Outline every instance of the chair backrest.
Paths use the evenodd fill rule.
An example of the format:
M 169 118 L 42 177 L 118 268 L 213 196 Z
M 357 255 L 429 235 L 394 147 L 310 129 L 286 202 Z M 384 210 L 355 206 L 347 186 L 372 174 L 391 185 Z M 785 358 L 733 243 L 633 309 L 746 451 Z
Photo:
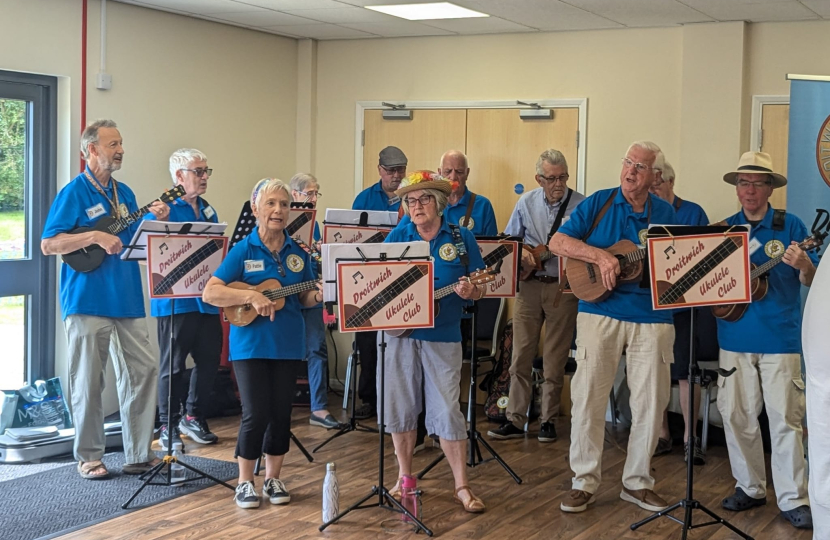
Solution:
M 498 332 L 505 308 L 505 300 L 502 298 L 485 298 L 477 302 L 478 307 L 477 318 L 477 340 L 487 340 L 491 341 L 491 356 L 495 356 L 498 345 Z

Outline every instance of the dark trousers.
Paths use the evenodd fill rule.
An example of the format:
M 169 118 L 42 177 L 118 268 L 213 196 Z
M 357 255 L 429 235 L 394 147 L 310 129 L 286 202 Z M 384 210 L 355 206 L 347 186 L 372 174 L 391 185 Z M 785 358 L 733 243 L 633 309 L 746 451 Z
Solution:
M 356 345 L 359 352 L 361 367 L 358 382 L 358 395 L 363 403 L 370 403 L 375 407 L 377 403 L 377 391 L 376 387 L 377 381 L 376 375 L 378 356 L 377 331 L 371 331 L 367 332 L 358 332 L 355 336 Z
M 242 403 L 242 415 L 236 449 L 236 456 L 253 461 L 264 453 L 273 456 L 285 455 L 289 450 L 291 413 L 296 384 L 297 373 L 302 366 L 302 360 L 249 359 L 232 361 Z
M 186 407 L 188 415 L 201 417 L 212 390 L 215 377 L 219 367 L 223 336 L 219 316 L 197 312 L 172 315 L 173 348 L 172 354 L 173 368 L 172 393 L 172 414 L 175 425 L 180 417 L 180 404 L 183 398 L 187 398 Z M 170 362 L 170 347 L 171 317 L 165 316 L 157 318 L 157 326 L 160 355 L 158 402 L 161 421 L 167 423 L 169 413 L 168 405 Z M 193 356 L 195 365 L 191 372 L 189 392 L 184 380 L 187 355 Z

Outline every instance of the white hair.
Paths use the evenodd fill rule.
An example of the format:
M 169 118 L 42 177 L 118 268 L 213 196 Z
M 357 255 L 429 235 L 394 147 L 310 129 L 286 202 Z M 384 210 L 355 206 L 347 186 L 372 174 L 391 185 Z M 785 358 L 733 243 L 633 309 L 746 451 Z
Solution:
M 107 119 L 99 119 L 89 124 L 84 130 L 81 136 L 80 143 L 81 152 L 85 161 L 89 161 L 89 144 L 97 144 L 99 140 L 99 130 L 102 128 L 117 128 L 117 124 L 113 120 Z
M 190 148 L 182 148 L 175 151 L 169 158 L 169 170 L 174 184 L 177 184 L 177 179 L 176 172 L 183 169 L 186 169 L 188 164 L 193 161 L 203 161 L 207 162 L 207 156 L 199 150 Z
M 274 178 L 264 178 L 256 183 L 251 194 L 251 202 L 252 206 L 258 206 L 262 199 L 263 195 L 274 193 L 280 190 L 284 191 L 287 195 L 290 202 L 294 200 L 288 185 L 281 180 Z
M 649 141 L 636 141 L 631 144 L 626 152 L 627 155 L 633 148 L 637 148 L 652 152 L 655 156 L 654 162 L 652 165 L 653 169 L 663 170 L 665 163 L 665 157 L 660 147 L 656 143 Z
M 468 158 L 464 153 L 458 150 L 449 150 L 442 155 L 440 159 L 438 168 L 439 174 L 443 169 L 443 164 L 444 160 L 450 156 L 457 155 L 463 158 L 464 164 L 465 169 L 469 168 Z
M 536 174 L 540 176 L 544 176 L 544 171 L 542 167 L 544 162 L 546 162 L 553 166 L 562 165 L 567 172 L 568 166 L 565 156 L 560 151 L 553 149 L 546 149 L 539 157 L 536 164 Z
M 313 175 L 306 173 L 301 172 L 296 174 L 289 180 L 290 189 L 296 191 L 300 192 L 304 192 L 307 187 L 311 184 L 317 185 L 319 188 L 319 181 Z
M 663 180 L 671 182 L 675 179 L 675 171 L 671 165 L 668 161 L 664 161 L 664 164 L 662 170 L 662 176 Z

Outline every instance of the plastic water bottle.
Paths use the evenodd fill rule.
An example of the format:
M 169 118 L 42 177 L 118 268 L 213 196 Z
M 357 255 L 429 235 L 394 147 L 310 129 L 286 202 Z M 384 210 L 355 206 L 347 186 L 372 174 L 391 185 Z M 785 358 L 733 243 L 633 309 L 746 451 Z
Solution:
M 415 476 L 407 475 L 403 475 L 401 482 L 401 505 L 410 512 L 413 516 L 419 520 L 421 519 L 420 510 L 420 493 L 417 489 L 417 480 Z M 404 521 L 412 521 L 407 515 L 402 513 L 400 518 Z
M 170 476 L 170 483 L 182 486 L 185 479 L 185 468 L 176 461 L 169 464 Z M 173 443 L 172 457 L 176 459 L 180 458 L 182 449 L 181 443 Z
M 336 467 L 335 463 L 331 462 L 327 464 L 327 470 L 323 485 L 322 508 L 322 519 L 323 523 L 327 523 L 336 517 L 339 513 L 339 487 L 336 472 Z

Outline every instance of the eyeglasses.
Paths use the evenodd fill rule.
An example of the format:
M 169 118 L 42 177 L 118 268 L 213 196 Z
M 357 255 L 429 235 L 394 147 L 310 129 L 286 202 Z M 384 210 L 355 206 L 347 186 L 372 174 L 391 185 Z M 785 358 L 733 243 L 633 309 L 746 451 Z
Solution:
M 415 207 L 418 202 L 423 206 L 428 205 L 434 197 L 433 195 L 426 194 L 416 198 L 410 198 L 408 197 L 403 200 L 409 208 Z
M 188 171 L 194 173 L 198 177 L 206 176 L 209 177 L 212 175 L 212 168 L 199 168 L 193 169 L 183 168 L 179 170 Z
M 318 191 L 313 191 L 307 192 L 297 191 L 297 193 L 301 196 L 306 198 L 307 199 L 318 198 L 318 199 L 323 197 L 322 193 Z
M 548 177 L 541 175 L 536 175 L 539 179 L 547 182 L 552 184 L 556 182 L 566 183 L 569 178 L 569 174 L 566 173 L 561 175 Z
M 406 172 L 406 166 L 388 167 L 381 165 L 381 168 L 388 174 L 396 174 L 404 175 Z
M 766 186 L 770 186 L 772 182 L 768 180 L 766 181 L 755 181 L 739 180 L 735 183 L 739 188 L 746 189 L 751 186 L 756 189 L 760 189 Z
M 639 173 L 644 172 L 648 170 L 660 170 L 659 168 L 651 167 L 642 163 L 634 163 L 631 159 L 627 158 L 622 158 L 622 162 L 624 167 L 629 168 L 634 167 L 638 174 Z

